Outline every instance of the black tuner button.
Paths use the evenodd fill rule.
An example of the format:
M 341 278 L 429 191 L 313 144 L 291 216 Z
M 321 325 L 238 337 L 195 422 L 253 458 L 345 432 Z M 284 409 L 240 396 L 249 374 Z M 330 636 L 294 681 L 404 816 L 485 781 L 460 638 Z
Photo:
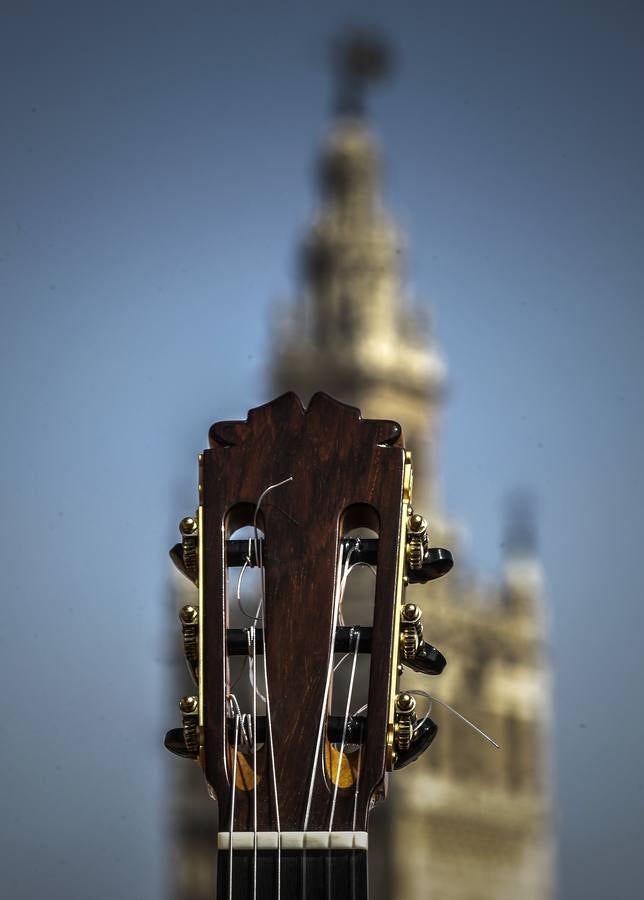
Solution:
M 430 675 L 438 675 L 442 673 L 446 665 L 446 659 L 440 651 L 430 644 L 423 641 L 418 648 L 414 656 L 404 660 L 404 664 L 416 671 L 423 674 Z
M 420 726 L 416 727 L 410 744 L 407 750 L 397 750 L 396 757 L 393 768 L 396 770 L 403 768 L 416 760 L 430 745 L 434 739 L 438 731 L 438 727 L 431 719 L 427 718 Z
M 178 728 L 167 731 L 164 741 L 165 748 L 179 757 L 190 759 L 196 759 L 198 756 L 198 752 L 191 751 L 187 748 L 183 728 Z
M 408 579 L 410 584 L 414 584 L 418 583 L 423 584 L 441 577 L 449 572 L 453 566 L 453 558 L 450 551 L 442 548 L 430 548 L 425 553 L 423 560 L 422 567 L 415 569 L 410 569 L 408 573 Z
M 190 579 L 190 576 L 186 568 L 183 557 L 183 548 L 181 543 L 178 543 L 173 546 L 169 552 L 170 557 L 175 566 L 185 577 Z

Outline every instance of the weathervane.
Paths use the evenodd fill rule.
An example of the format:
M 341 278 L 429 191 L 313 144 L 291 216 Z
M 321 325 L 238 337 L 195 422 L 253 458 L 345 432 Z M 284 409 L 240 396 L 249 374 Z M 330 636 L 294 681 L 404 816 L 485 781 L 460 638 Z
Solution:
M 333 59 L 336 78 L 336 89 L 334 111 L 337 115 L 364 116 L 366 91 L 369 84 L 382 79 L 390 73 L 392 66 L 392 51 L 387 41 L 378 33 L 363 30 L 359 31 L 354 30 L 345 33 L 333 43 Z

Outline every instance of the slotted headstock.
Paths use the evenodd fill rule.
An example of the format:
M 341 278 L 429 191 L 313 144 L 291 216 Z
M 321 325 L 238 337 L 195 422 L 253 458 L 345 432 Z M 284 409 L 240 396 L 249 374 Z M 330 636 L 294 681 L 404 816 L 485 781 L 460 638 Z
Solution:
M 198 605 L 181 610 L 186 655 L 199 687 L 195 697 L 183 699 L 184 730 L 167 734 L 166 744 L 177 752 L 197 757 L 219 805 L 220 823 L 232 832 L 366 832 L 369 809 L 384 794 L 387 771 L 412 761 L 429 745 L 437 729 L 431 721 L 416 722 L 413 697 L 397 692 L 399 662 L 429 673 L 438 673 L 445 664 L 441 654 L 423 640 L 418 607 L 403 602 L 406 583 L 438 577 L 452 566 L 448 551 L 428 550 L 425 521 L 411 511 L 412 472 L 400 425 L 390 420 L 363 420 L 359 411 L 318 392 L 306 410 L 291 392 L 249 412 L 247 421 L 219 422 L 210 428 L 210 447 L 200 457 L 198 515 L 182 522 L 183 543 L 172 550 L 173 559 L 198 586 Z M 373 614 L 368 624 L 342 620 L 342 598 L 349 570 L 358 562 L 374 566 Z M 360 710 L 350 703 L 357 657 L 369 655 L 367 701 Z M 254 569 L 258 596 L 246 605 L 238 601 L 240 580 Z M 333 714 L 332 701 L 343 691 L 342 714 Z M 247 539 L 234 541 L 234 533 L 246 526 Z M 356 529 L 369 529 L 370 538 L 355 537 Z M 336 674 L 344 666 L 344 681 Z

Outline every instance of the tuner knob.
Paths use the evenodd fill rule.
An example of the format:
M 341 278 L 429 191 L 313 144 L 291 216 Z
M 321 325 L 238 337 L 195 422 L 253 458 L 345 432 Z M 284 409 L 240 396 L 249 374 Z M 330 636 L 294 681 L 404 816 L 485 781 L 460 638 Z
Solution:
M 423 641 L 416 653 L 414 657 L 405 661 L 410 668 L 422 674 L 431 675 L 438 675 L 442 673 L 446 665 L 446 659 L 442 653 L 435 647 L 428 643 Z
M 198 698 L 192 694 L 181 698 L 179 705 L 183 720 L 183 734 L 186 751 L 190 754 L 198 754 L 199 750 L 199 736 L 198 713 L 199 705 Z
M 164 741 L 164 746 L 172 753 L 183 758 L 196 759 L 198 755 L 198 750 L 193 752 L 188 750 L 186 746 L 183 727 L 169 730 L 166 734 Z
M 453 558 L 450 551 L 442 548 L 430 548 L 425 552 L 421 567 L 417 569 L 409 569 L 408 576 L 408 582 L 412 584 L 420 583 L 423 584 L 429 581 L 441 577 L 449 572 L 453 566 Z
M 407 750 L 399 750 L 396 756 L 393 767 L 396 770 L 403 768 L 416 760 L 430 745 L 434 739 L 438 730 L 438 726 L 428 717 L 423 723 L 415 728 L 412 740 Z

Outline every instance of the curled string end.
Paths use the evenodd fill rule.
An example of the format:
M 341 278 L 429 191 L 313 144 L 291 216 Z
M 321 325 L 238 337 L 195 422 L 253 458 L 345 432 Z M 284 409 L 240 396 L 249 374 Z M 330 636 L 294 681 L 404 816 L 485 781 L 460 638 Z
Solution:
M 500 745 L 490 736 L 450 705 L 425 691 L 417 689 L 409 691 L 412 695 L 422 696 L 429 701 L 429 707 L 425 715 L 419 723 L 417 727 L 422 726 L 428 717 L 431 711 L 431 707 L 434 702 L 445 708 L 484 738 L 490 744 L 496 749 L 501 749 Z

